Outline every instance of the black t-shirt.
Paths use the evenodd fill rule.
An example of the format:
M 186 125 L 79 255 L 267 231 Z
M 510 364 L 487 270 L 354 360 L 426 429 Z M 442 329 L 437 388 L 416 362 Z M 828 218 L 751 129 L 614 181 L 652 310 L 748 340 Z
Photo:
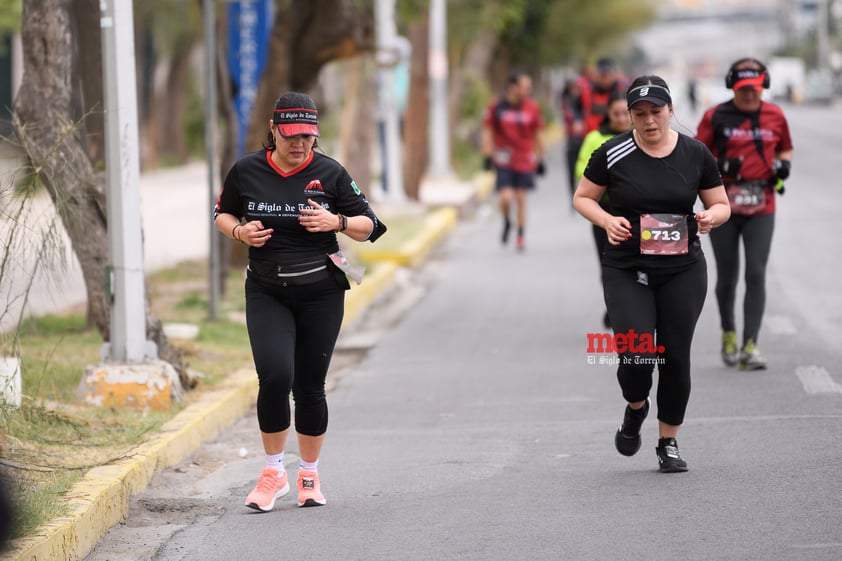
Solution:
M 667 157 L 655 158 L 645 153 L 636 143 L 631 132 L 626 132 L 611 138 L 593 153 L 583 175 L 596 184 L 606 187 L 610 203 L 609 214 L 626 217 L 632 225 L 632 237 L 616 246 L 607 244 L 602 259 L 603 264 L 620 268 L 678 268 L 693 264 L 701 255 L 701 247 L 698 239 L 693 207 L 700 191 L 723 184 L 715 160 L 705 144 L 680 133 L 674 150 Z M 687 216 L 689 252 L 683 255 L 641 255 L 640 215 L 655 213 L 677 214 Z
M 306 258 L 333 253 L 339 249 L 335 232 L 309 232 L 299 224 L 300 211 L 308 206 L 309 198 L 334 214 L 339 213 L 349 216 L 366 215 L 374 221 L 375 227 L 369 239 L 373 241 L 385 229 L 370 208 L 367 200 L 343 166 L 335 160 L 320 153 L 312 152 L 309 160 L 290 172 L 284 172 L 271 162 L 271 150 L 261 150 L 243 156 L 229 171 L 214 210 L 214 217 L 220 213 L 227 213 L 249 221 L 260 220 L 265 228 L 274 229 L 272 236 L 263 247 L 249 247 L 249 258 L 282 263 L 294 263 Z

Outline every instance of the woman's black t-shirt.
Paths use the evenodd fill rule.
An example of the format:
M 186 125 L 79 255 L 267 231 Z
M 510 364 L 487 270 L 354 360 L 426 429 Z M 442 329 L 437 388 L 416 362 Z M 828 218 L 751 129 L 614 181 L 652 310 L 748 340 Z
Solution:
M 720 186 L 722 182 L 715 159 L 704 144 L 688 136 L 679 133 L 677 144 L 670 154 L 662 158 L 655 158 L 645 153 L 635 142 L 633 133 L 629 131 L 609 139 L 593 153 L 583 175 L 597 185 L 605 186 L 610 202 L 609 214 L 625 217 L 632 225 L 630 238 L 616 246 L 607 244 L 601 260 L 604 265 L 620 268 L 651 268 L 655 269 L 682 268 L 695 262 L 702 254 L 693 210 L 699 191 Z M 687 224 L 688 253 L 679 255 L 654 255 L 641 253 L 640 215 L 657 213 L 685 216 Z
M 231 169 L 224 181 L 223 188 L 214 210 L 214 217 L 220 213 L 227 213 L 249 221 L 260 220 L 265 228 L 274 229 L 273 234 L 263 247 L 249 247 L 249 258 L 279 263 L 291 263 L 306 258 L 334 253 L 339 250 L 336 232 L 308 232 L 299 222 L 301 210 L 308 207 L 309 198 L 334 214 L 339 213 L 348 216 L 366 215 L 374 221 L 375 227 L 369 239 L 373 241 L 385 228 L 377 219 L 364 195 L 342 165 L 335 160 L 321 153 L 311 152 L 311 157 L 299 167 L 286 173 L 272 163 L 270 150 L 262 150 L 242 156 Z

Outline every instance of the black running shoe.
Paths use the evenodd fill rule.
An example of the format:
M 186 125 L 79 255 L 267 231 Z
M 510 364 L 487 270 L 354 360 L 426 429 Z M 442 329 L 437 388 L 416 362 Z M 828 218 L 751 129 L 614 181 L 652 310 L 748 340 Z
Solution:
M 643 407 L 637 410 L 633 409 L 627 404 L 622 425 L 618 430 L 615 436 L 615 447 L 620 454 L 627 456 L 633 456 L 639 451 L 641 444 L 640 430 L 643 422 L 647 416 L 650 408 L 650 401 L 647 397 Z
M 685 472 L 688 470 L 686 462 L 682 459 L 675 438 L 660 438 L 656 450 L 659 463 L 659 470 L 664 473 Z
M 507 244 L 509 236 L 511 225 L 510 221 L 507 219 L 505 219 L 504 222 L 502 234 L 501 239 L 503 245 Z

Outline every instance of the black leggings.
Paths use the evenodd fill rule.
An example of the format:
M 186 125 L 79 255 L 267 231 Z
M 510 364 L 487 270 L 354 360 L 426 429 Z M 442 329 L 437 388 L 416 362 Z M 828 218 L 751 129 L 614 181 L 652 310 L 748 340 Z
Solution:
M 743 345 L 749 339 L 757 341 L 764 311 L 766 298 L 765 283 L 766 268 L 770 252 L 774 226 L 774 213 L 752 216 L 734 215 L 723 225 L 711 231 L 710 238 L 714 252 L 717 271 L 717 277 L 715 291 L 720 313 L 721 329 L 736 332 L 735 303 L 740 265 L 739 252 L 740 235 L 743 240 L 745 259 L 745 295 L 743 307 L 744 321 Z
M 690 353 L 694 330 L 705 300 L 707 288 L 707 265 L 702 256 L 690 268 L 677 272 L 650 270 L 646 272 L 648 285 L 639 282 L 639 271 L 602 266 L 605 301 L 614 334 L 627 334 L 633 329 L 636 334 L 648 334 L 656 339 L 655 346 L 662 350 L 650 353 L 629 351 L 620 354 L 617 375 L 624 398 L 629 402 L 640 402 L 648 397 L 652 386 L 654 366 L 657 361 L 659 376 L 657 392 L 658 419 L 670 425 L 682 425 L 691 389 L 690 368 Z
M 255 277 L 250 272 L 245 284 L 247 327 L 259 383 L 257 402 L 257 414 L 260 430 L 265 433 L 280 432 L 290 427 L 291 418 L 289 396 L 291 390 L 295 404 L 295 431 L 310 436 L 319 436 L 327 432 L 328 412 L 325 390 L 326 375 L 344 315 L 344 290 L 333 277 L 309 285 L 284 287 L 274 282 Z

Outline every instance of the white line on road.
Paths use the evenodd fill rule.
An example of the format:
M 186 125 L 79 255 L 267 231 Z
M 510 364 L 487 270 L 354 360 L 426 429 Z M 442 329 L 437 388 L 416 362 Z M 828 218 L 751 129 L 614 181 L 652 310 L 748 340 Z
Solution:
M 798 367 L 795 372 L 802 384 L 806 393 L 810 394 L 837 393 L 842 393 L 842 385 L 836 383 L 825 368 L 820 366 L 811 365 Z

